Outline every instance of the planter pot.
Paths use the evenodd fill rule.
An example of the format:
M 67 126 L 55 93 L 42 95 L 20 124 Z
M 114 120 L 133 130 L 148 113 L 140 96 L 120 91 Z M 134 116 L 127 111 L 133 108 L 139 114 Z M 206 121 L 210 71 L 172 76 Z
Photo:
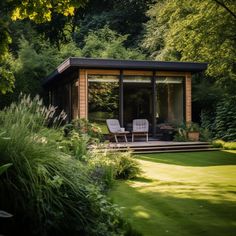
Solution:
M 197 131 L 188 131 L 187 135 L 189 140 L 192 141 L 199 141 L 199 132 Z

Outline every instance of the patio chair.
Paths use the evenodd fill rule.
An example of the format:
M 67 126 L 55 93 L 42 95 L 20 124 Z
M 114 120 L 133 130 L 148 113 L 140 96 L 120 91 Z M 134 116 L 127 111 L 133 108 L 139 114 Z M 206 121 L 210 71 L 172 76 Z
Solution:
M 148 135 L 149 127 L 149 123 L 147 119 L 136 119 L 134 120 L 133 121 L 132 139 L 132 142 L 134 142 L 134 136 L 146 136 L 146 142 L 148 142 Z
M 118 141 L 117 137 L 119 136 L 123 136 L 125 138 L 125 142 L 127 142 L 127 137 L 126 135 L 130 132 L 128 131 L 124 131 L 120 126 L 120 124 L 118 120 L 116 119 L 107 119 L 106 121 L 108 129 L 111 135 L 113 135 L 115 139 L 116 143 L 118 143 Z

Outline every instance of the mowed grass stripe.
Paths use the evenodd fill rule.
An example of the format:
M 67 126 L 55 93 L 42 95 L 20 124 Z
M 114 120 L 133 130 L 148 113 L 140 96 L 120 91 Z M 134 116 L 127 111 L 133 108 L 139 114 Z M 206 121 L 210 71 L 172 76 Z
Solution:
M 150 154 L 137 156 L 144 172 L 143 176 L 133 181 L 118 182 L 111 194 L 114 202 L 122 206 L 124 215 L 131 223 L 135 228 L 145 235 L 178 235 L 182 236 L 197 235 L 215 235 L 219 236 L 224 235 L 230 236 L 236 235 L 236 154 L 224 152 L 201 152 L 197 153 Z

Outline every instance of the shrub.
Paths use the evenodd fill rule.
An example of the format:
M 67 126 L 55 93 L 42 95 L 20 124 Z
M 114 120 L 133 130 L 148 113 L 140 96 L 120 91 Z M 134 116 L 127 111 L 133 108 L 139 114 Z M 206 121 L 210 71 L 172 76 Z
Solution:
M 208 138 L 212 139 L 215 135 L 215 116 L 216 116 L 214 111 L 210 111 L 202 110 L 201 113 L 201 129 L 206 130 L 208 130 L 210 137 Z
M 134 158 L 130 152 L 105 151 L 101 152 L 98 148 L 98 150 L 93 149 L 90 153 L 88 159 L 88 164 L 90 167 L 90 173 L 95 182 L 101 186 L 102 190 L 106 190 L 111 187 L 115 179 L 131 179 L 136 177 L 141 174 L 141 170 L 138 163 Z
M 5 226 L 5 234 L 10 235 L 15 235 L 20 233 L 24 235 L 114 235 L 125 235 L 126 225 L 120 217 L 119 209 L 107 201 L 106 197 L 100 192 L 99 188 L 94 185 L 86 165 L 67 154 L 62 151 L 56 141 L 50 140 L 50 131 L 47 127 L 47 112 L 43 112 L 43 106 L 40 99 L 28 100 L 23 99 L 17 104 L 13 104 L 8 108 L 0 112 L 0 133 L 4 133 L 4 138 L 0 138 L 0 154 L 1 152 L 0 164 L 13 163 L 12 167 L 5 173 L 1 174 L 0 185 L 1 192 L 0 199 L 0 209 L 3 208 L 14 215 L 14 219 L 11 223 L 10 227 Z
M 187 131 L 183 128 L 178 128 L 178 130 L 174 137 L 174 141 L 179 142 L 184 142 L 188 141 L 187 135 Z
M 117 158 L 117 167 L 116 178 L 121 179 L 132 179 L 136 177 L 141 174 L 141 170 L 138 163 L 131 155 L 131 153 L 127 152 L 122 152 L 118 153 L 115 153 L 113 157 L 110 158 Z
M 66 125 L 64 130 L 65 134 L 65 136 L 70 136 L 71 132 L 74 131 L 78 133 L 80 135 L 87 135 L 90 137 L 89 142 L 98 142 L 103 140 L 103 136 L 100 127 L 92 123 L 85 119 L 79 119 L 72 121 L 72 124 L 70 124 Z
M 216 148 L 223 148 L 225 142 L 222 140 L 216 140 L 212 142 L 212 145 Z
M 67 135 L 68 136 L 62 138 L 59 143 L 59 145 L 60 149 L 74 157 L 76 159 L 81 161 L 85 161 L 86 160 L 87 150 L 88 145 L 91 138 L 89 135 L 85 134 L 80 134 L 77 132 L 73 130 Z
M 5 211 L 1 210 L 0 211 L 0 228 L 2 228 L 1 223 L 2 223 L 1 218 L 11 218 L 12 216 L 13 215 Z M 6 163 L 8 164 L 2 165 L 0 167 L 0 177 L 6 170 L 7 172 L 7 169 L 13 164 L 9 163 Z M 1 140 L 2 136 L 3 133 L 0 134 L 0 138 Z M 4 223 L 6 223 L 5 221 Z
M 236 142 L 225 142 L 223 147 L 225 148 L 223 149 L 230 150 L 236 150 Z
M 209 129 L 205 128 L 200 128 L 200 141 L 205 142 L 213 140 L 212 139 L 212 134 Z
M 236 142 L 225 142 L 222 140 L 214 140 L 216 141 L 212 141 L 214 142 L 212 143 L 214 147 L 221 148 L 228 150 L 236 150 Z
M 222 100 L 218 103 L 216 113 L 215 125 L 216 137 L 217 139 L 221 139 L 225 141 L 236 141 L 236 105 L 235 107 L 236 96 L 227 96 Z

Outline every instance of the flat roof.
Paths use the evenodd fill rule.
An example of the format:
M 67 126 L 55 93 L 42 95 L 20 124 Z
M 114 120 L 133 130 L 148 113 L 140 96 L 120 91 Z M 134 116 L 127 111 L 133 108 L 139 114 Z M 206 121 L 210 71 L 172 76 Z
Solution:
M 163 71 L 186 72 L 196 73 L 201 72 L 207 69 L 207 63 L 185 62 L 172 62 L 162 61 L 140 60 L 129 60 L 107 59 L 81 58 L 77 57 L 70 57 L 57 67 L 55 71 L 51 74 L 43 81 L 43 85 L 47 85 L 49 83 L 54 81 L 63 74 L 71 70 L 80 68 L 87 69 L 118 69 L 122 70 L 126 69 L 133 70 L 140 70 Z

